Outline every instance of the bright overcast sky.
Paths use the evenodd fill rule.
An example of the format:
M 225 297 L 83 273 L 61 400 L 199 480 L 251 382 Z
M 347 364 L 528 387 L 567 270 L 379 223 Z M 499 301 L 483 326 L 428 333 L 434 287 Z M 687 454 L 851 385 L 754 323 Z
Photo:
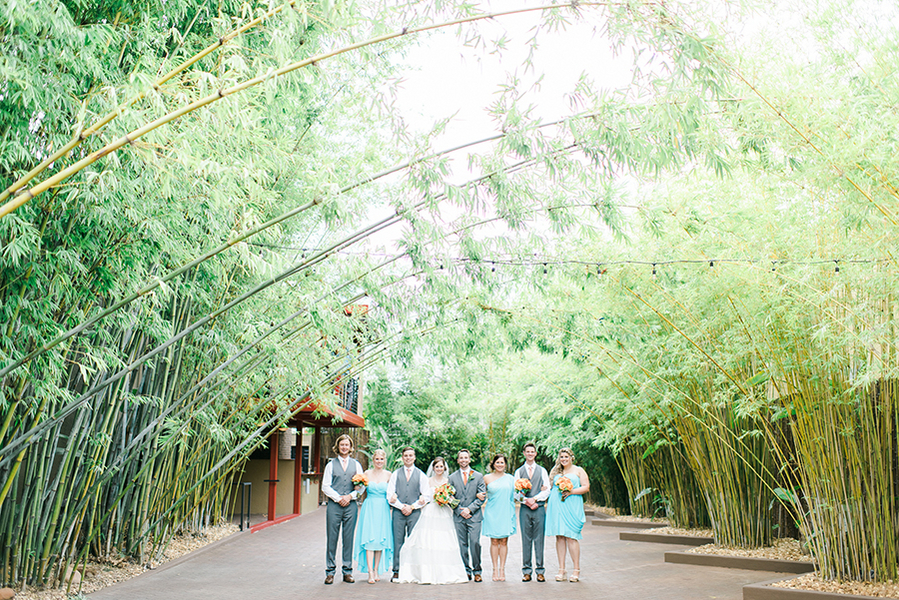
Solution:
M 603 24 L 596 11 L 586 11 L 587 15 L 597 20 L 591 23 L 574 23 L 563 32 L 541 31 L 533 72 L 526 72 L 522 65 L 528 54 L 528 42 L 533 35 L 533 26 L 541 20 L 538 12 L 509 16 L 477 24 L 490 49 L 492 41 L 505 35 L 508 42 L 501 54 L 491 53 L 483 48 L 466 48 L 452 31 L 435 32 L 422 39 L 421 47 L 411 52 L 399 99 L 399 109 L 413 129 L 425 132 L 438 120 L 458 113 L 436 147 L 443 148 L 481 138 L 497 132 L 486 111 L 500 85 L 508 81 L 509 74 L 518 74 L 527 89 L 541 73 L 544 77 L 539 90 L 532 90 L 527 94 L 528 102 L 536 107 L 534 114 L 545 121 L 553 121 L 572 113 L 564 96 L 571 92 L 582 73 L 587 73 L 598 87 L 609 89 L 624 87 L 630 82 L 631 56 L 613 58 L 609 43 L 598 30 Z M 501 11 L 522 6 L 521 2 L 500 1 L 482 5 L 484 11 Z

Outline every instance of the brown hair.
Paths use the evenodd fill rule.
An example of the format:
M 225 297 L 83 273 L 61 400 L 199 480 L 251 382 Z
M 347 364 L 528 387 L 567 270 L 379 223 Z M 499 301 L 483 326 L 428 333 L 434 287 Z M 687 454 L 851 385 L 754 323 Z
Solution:
M 489 469 L 490 467 L 491 472 L 495 471 L 494 466 L 499 459 L 503 459 L 506 463 L 508 468 L 508 461 L 507 457 L 503 454 L 499 453 L 500 454 L 496 454 L 489 464 Z
M 353 440 L 350 436 L 346 434 L 341 434 L 336 440 L 332 449 L 335 454 L 339 454 L 339 445 L 341 441 L 345 439 L 349 441 L 351 445 L 350 453 L 354 453 L 354 444 Z

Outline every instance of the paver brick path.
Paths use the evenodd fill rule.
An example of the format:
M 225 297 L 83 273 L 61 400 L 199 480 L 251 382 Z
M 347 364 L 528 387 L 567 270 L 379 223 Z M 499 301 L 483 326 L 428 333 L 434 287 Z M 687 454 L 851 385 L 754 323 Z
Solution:
M 663 563 L 663 552 L 681 547 L 618 540 L 618 530 L 586 524 L 582 542 L 581 579 L 579 583 L 560 583 L 552 580 L 558 569 L 553 537 L 546 540 L 547 583 L 520 582 L 521 545 L 518 534 L 510 539 L 505 582 L 491 582 L 489 546 L 483 545 L 485 582 L 442 586 L 391 584 L 386 578 L 374 585 L 367 584 L 365 575 L 356 572 L 357 582 L 351 585 L 338 580 L 331 586 L 323 585 L 325 546 L 324 509 L 319 510 L 252 534 L 239 534 L 128 581 L 98 591 L 88 596 L 92 600 L 188 600 L 381 599 L 467 599 L 508 600 L 537 599 L 681 600 L 704 599 L 742 600 L 742 585 L 773 579 L 772 573 Z

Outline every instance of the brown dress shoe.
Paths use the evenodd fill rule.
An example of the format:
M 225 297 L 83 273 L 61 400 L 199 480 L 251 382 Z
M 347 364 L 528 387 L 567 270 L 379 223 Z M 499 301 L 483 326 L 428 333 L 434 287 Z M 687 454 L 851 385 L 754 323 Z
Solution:
M 354 583 L 354 579 L 352 575 L 348 574 L 344 574 L 343 577 L 343 581 L 346 583 Z
M 528 582 L 531 581 L 531 574 L 524 574 L 522 578 L 523 583 L 524 582 Z
M 474 582 L 481 582 L 483 581 L 481 575 L 479 574 L 475 574 L 474 577 Z
M 324 584 L 328 585 L 333 584 L 334 580 L 334 575 L 332 574 L 327 574 L 325 579 Z
M 536 576 L 536 580 L 539 582 L 545 582 L 546 580 L 544 574 L 537 574 Z

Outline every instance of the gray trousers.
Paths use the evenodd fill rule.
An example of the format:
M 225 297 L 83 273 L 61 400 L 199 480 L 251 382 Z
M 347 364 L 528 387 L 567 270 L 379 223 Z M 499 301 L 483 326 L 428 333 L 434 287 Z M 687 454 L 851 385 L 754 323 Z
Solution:
M 531 574 L 533 570 L 532 565 L 532 550 L 536 565 L 536 573 L 541 574 L 545 573 L 544 562 L 545 518 L 546 510 L 544 505 L 532 510 L 522 504 L 519 509 L 520 528 L 522 543 L 522 574 Z
M 482 574 L 481 561 L 481 548 L 480 544 L 481 522 L 470 519 L 456 518 L 455 523 L 457 536 L 463 563 L 469 576 Z
M 342 531 L 342 573 L 347 574 L 353 574 L 353 559 L 354 537 L 358 512 L 358 504 L 352 500 L 348 506 L 343 507 L 329 498 L 326 511 L 326 533 L 327 541 L 326 564 L 326 574 L 334 574 L 336 570 L 335 558 L 338 540 Z
M 400 562 L 400 552 L 407 536 L 409 535 L 420 517 L 420 510 L 413 510 L 411 514 L 406 516 L 398 509 L 393 506 L 391 510 L 392 517 L 394 549 L 393 562 L 393 572 L 398 574 Z

